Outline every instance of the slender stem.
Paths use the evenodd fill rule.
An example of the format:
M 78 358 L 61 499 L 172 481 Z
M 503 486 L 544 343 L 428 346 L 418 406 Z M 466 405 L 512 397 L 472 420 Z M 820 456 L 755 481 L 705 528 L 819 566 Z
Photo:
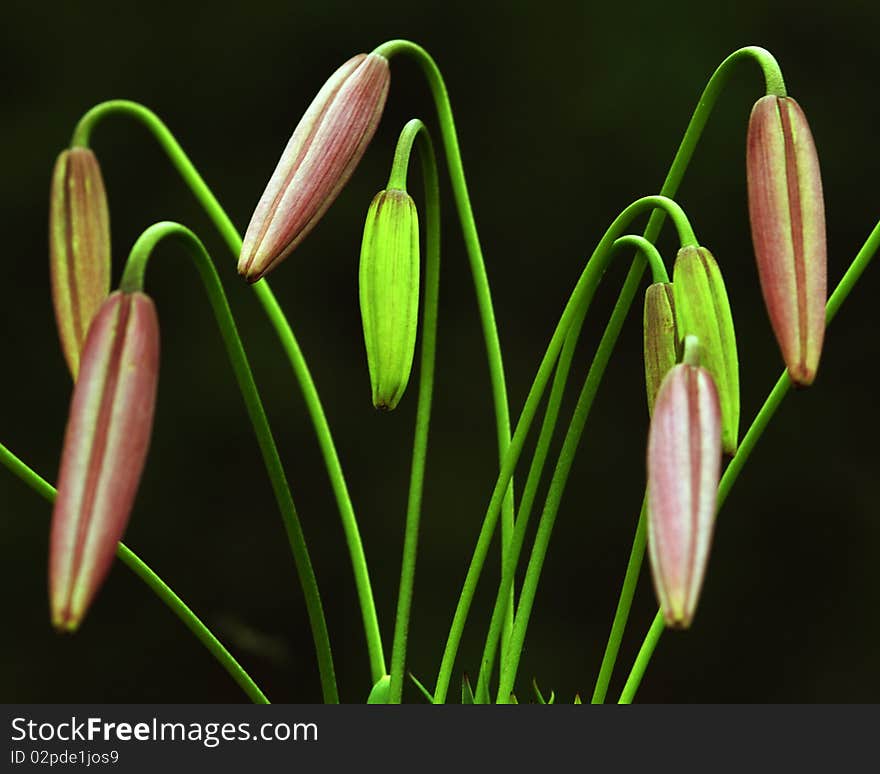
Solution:
M 381 45 L 374 52 L 390 58 L 399 54 L 409 56 L 421 69 L 426 79 L 434 101 L 446 157 L 449 175 L 471 269 L 486 349 L 495 414 L 499 465 L 503 461 L 511 442 L 511 426 L 506 384 L 500 344 L 486 269 L 469 195 L 450 101 L 443 77 L 436 63 L 424 48 L 407 40 L 392 40 Z M 514 513 L 514 489 L 512 480 L 503 501 L 501 547 L 503 560 L 509 548 L 513 533 Z M 514 592 L 511 588 L 505 627 L 509 630 L 512 624 Z
M 156 573 L 131 550 L 120 541 L 117 548 L 117 557 L 136 574 L 187 627 L 208 650 L 255 704 L 269 704 L 267 698 L 249 675 L 204 623 L 195 614 Z M 21 480 L 49 502 L 54 502 L 56 495 L 56 489 L 0 443 L 0 462 Z
M 219 277 L 208 253 L 196 235 L 178 223 L 162 222 L 153 225 L 143 232 L 133 247 L 124 271 L 121 286 L 130 289 L 140 286 L 150 257 L 157 244 L 165 238 L 179 238 L 188 249 L 199 272 L 214 313 L 258 442 L 287 533 L 305 600 L 315 646 L 324 699 L 326 703 L 339 703 L 330 641 L 317 582 L 302 529 L 287 480 L 258 390 Z
M 406 650 L 414 583 L 421 507 L 434 379 L 439 298 L 440 254 L 440 207 L 439 184 L 436 160 L 430 136 L 422 121 L 414 119 L 405 126 L 401 139 L 411 147 L 413 139 L 418 138 L 426 205 L 426 229 L 425 292 L 422 323 L 420 382 L 404 543 L 391 662 L 390 684 L 388 703 L 401 703 L 405 677 Z
M 479 703 L 488 702 L 490 680 L 500 634 L 500 602 L 506 598 L 506 584 L 512 584 L 537 490 L 541 479 L 550 443 L 554 434 L 571 364 L 587 310 L 583 307 L 570 326 L 557 366 L 547 408 L 517 515 L 513 544 L 508 555 L 509 564 L 504 568 L 481 661 L 481 668 L 475 694 Z M 628 235 L 614 241 L 611 249 L 616 250 L 625 247 L 636 247 L 644 252 L 651 266 L 653 282 L 668 282 L 668 276 L 661 257 L 655 246 L 640 236 Z M 613 316 L 608 325 L 619 331 L 626 316 L 623 312 L 618 319 Z
M 586 310 L 582 310 L 581 314 L 573 320 L 559 359 L 548 405 L 517 514 L 516 519 L 517 524 L 522 520 L 528 522 L 543 472 L 550 443 L 555 430 L 560 406 L 576 345 L 583 323 Z M 641 236 L 628 235 L 615 240 L 612 247 L 616 250 L 625 247 L 634 247 L 644 252 L 651 266 L 653 283 L 669 282 L 668 275 L 659 252 L 656 247 Z
M 516 427 L 509 450 L 503 461 L 483 522 L 457 605 L 444 651 L 434 696 L 437 704 L 445 701 L 455 659 L 473 598 L 498 519 L 501 503 L 511 478 L 536 411 L 573 320 L 589 304 L 610 257 L 613 243 L 636 217 L 656 207 L 662 207 L 668 212 L 677 228 L 681 245 L 697 245 L 696 238 L 683 210 L 673 200 L 660 196 L 648 196 L 640 199 L 630 205 L 614 220 L 587 263 L 565 307 L 539 367 Z
M 373 684 L 386 674 L 382 642 L 366 559 L 353 506 L 326 416 L 307 365 L 294 334 L 266 280 L 261 280 L 251 286 L 275 330 L 300 386 L 309 416 L 312 422 L 338 507 L 352 566 L 364 626 Z M 88 146 L 93 129 L 105 116 L 122 115 L 138 120 L 153 136 L 214 224 L 233 256 L 237 258 L 241 250 L 242 240 L 233 223 L 170 131 L 157 115 L 144 106 L 127 100 L 113 100 L 96 105 L 82 117 L 74 132 L 72 144 Z
M 662 614 L 659 610 L 653 620 L 640 649 L 633 667 L 623 689 L 618 704 L 631 704 L 649 662 L 664 630 L 665 626 Z
M 498 696 L 498 702 L 507 702 L 512 692 L 538 585 L 554 524 L 578 446 L 595 397 L 631 305 L 628 301 L 619 296 L 599 344 L 580 394 L 554 470 L 524 579 L 507 657 L 503 659 Z M 683 232 L 680 223 L 676 222 L 682 247 L 696 241 L 692 233 Z M 604 266 L 610 258 L 610 251 L 607 257 L 599 253 L 599 270 L 604 271 Z M 673 219 L 681 216 L 674 210 Z
M 418 119 L 412 119 L 404 125 L 399 136 L 392 162 L 392 166 L 386 188 L 390 189 L 407 190 L 407 179 L 410 159 L 412 154 L 412 149 L 420 133 L 425 132 L 429 142 L 430 138 L 422 121 Z M 436 154 L 434 160 L 434 167 L 436 172 Z
M 717 511 L 721 508 L 755 446 L 791 388 L 791 383 L 787 371 L 783 371 L 742 440 L 735 456 L 731 459 L 719 484 L 717 498 Z M 880 222 L 879 220 L 826 303 L 826 327 L 830 324 L 864 272 L 880 248 Z M 628 703 L 635 695 L 657 642 L 662 634 L 662 614 L 658 612 L 635 662 L 621 698 L 621 703 Z M 660 631 L 654 631 L 660 620 Z
M 644 497 L 634 537 L 618 602 L 593 694 L 591 704 L 602 704 L 605 700 L 610 680 L 619 651 L 637 585 L 645 551 L 647 535 L 647 498 Z

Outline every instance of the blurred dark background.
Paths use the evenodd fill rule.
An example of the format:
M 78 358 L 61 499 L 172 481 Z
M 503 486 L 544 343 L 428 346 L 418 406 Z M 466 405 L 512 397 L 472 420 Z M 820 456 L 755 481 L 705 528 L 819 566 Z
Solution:
M 99 100 L 121 97 L 142 101 L 163 117 L 242 230 L 297 120 L 326 77 L 348 57 L 396 36 L 414 39 L 433 53 L 447 79 L 494 297 L 515 418 L 557 318 L 589 251 L 621 207 L 659 187 L 705 81 L 725 55 L 747 43 L 767 46 L 781 62 L 789 89 L 809 115 L 823 166 L 830 251 L 829 284 L 835 285 L 878 217 L 876 5 L 869 3 L 526 3 L 284 3 L 255 1 L 247 4 L 144 3 L 39 4 L 7 3 L 0 33 L 3 271 L 0 287 L 0 441 L 54 481 L 71 387 L 56 339 L 48 285 L 46 218 L 50 169 L 81 114 Z M 877 701 L 880 691 L 876 644 L 880 633 L 880 516 L 876 494 L 878 424 L 876 305 L 880 268 L 871 267 L 831 328 L 816 386 L 788 397 L 721 513 L 701 605 L 691 632 L 664 635 L 637 698 L 642 701 Z M 206 299 L 185 254 L 167 244 L 147 276 L 162 322 L 162 373 L 152 449 L 126 541 L 202 616 L 276 702 L 319 702 L 320 690 L 304 606 L 279 516 Z M 396 133 L 414 115 L 436 125 L 424 83 L 412 63 L 397 60 L 385 117 L 361 166 L 323 222 L 271 280 L 305 351 L 332 427 L 360 521 L 388 652 L 393 625 L 417 381 L 392 416 L 372 411 L 357 300 L 357 265 L 362 223 L 370 198 L 385 184 Z M 49 627 L 45 585 L 50 506 L 0 469 L 1 700 L 15 702 L 240 702 L 244 695 L 175 617 L 125 568 L 117 564 L 78 635 L 60 638 Z M 638 311 L 631 316 L 600 393 L 558 519 L 520 670 L 520 696 L 533 676 L 565 701 L 592 691 L 641 502 L 647 424 Z M 271 328 L 204 214 L 142 127 L 125 118 L 105 121 L 93 135 L 110 197 L 116 282 L 127 251 L 142 229 L 158 219 L 177 219 L 199 233 L 215 256 L 269 412 L 305 529 L 325 603 L 343 701 L 364 701 L 371 686 L 359 611 L 337 511 L 299 390 Z M 438 371 L 408 667 L 431 685 L 497 467 L 487 368 L 467 262 L 444 177 L 445 221 Z M 713 250 L 725 273 L 739 339 L 744 431 L 782 367 L 758 291 L 746 216 L 744 149 L 748 111 L 763 89 L 758 68 L 743 67 L 720 102 L 679 196 L 703 242 Z M 656 606 L 645 571 L 609 697 L 616 698 Z M 496 560 L 485 573 L 457 669 L 475 674 L 498 569 Z M 581 381 L 624 274 L 623 264 L 608 272 L 573 373 Z M 675 247 L 666 232 L 660 243 L 670 261 Z M 417 170 L 411 188 L 422 203 Z

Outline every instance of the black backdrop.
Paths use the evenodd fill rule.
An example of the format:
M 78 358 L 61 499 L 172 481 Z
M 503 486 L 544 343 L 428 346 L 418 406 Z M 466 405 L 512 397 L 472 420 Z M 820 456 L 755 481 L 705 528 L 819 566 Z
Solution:
M 165 119 L 242 230 L 294 125 L 323 80 L 345 59 L 393 37 L 410 37 L 432 51 L 447 79 L 494 295 L 515 417 L 582 260 L 618 211 L 637 196 L 656 192 L 706 78 L 729 51 L 752 42 L 771 48 L 811 122 L 823 165 L 830 247 L 829 283 L 836 283 L 878 216 L 876 10 L 868 3 L 739 2 L 735 4 L 413 3 L 88 4 L 88 9 L 7 3 L 0 33 L 3 273 L 0 283 L 0 440 L 52 481 L 56 472 L 71 385 L 56 340 L 48 290 L 46 198 L 52 165 L 81 113 L 97 101 L 118 96 L 143 101 Z M 638 698 L 644 701 L 876 701 L 880 690 L 875 648 L 880 628 L 880 523 L 876 495 L 878 407 L 874 395 L 880 346 L 874 333 L 878 270 L 872 267 L 830 330 L 817 384 L 788 398 L 721 514 L 700 609 L 691 632 L 664 635 Z M 166 245 L 148 275 L 162 325 L 162 372 L 152 451 L 126 540 L 203 616 L 275 701 L 318 701 L 320 693 L 302 598 L 265 474 L 199 281 L 181 251 Z M 397 131 L 413 115 L 435 122 L 422 80 L 411 63 L 397 61 L 385 117 L 360 169 L 323 222 L 270 281 L 298 334 L 329 415 L 361 524 L 386 644 L 390 651 L 416 385 L 392 416 L 372 412 L 357 304 L 357 263 L 362 221 L 371 196 L 384 185 Z M 79 634 L 60 638 L 49 627 L 45 585 L 49 506 L 0 470 L 0 597 L 5 625 L 0 647 L 0 697 L 5 701 L 240 701 L 243 695 L 181 625 L 129 571 L 117 565 Z M 638 314 L 632 315 L 601 391 L 563 503 L 520 669 L 520 695 L 532 676 L 562 699 L 591 694 L 641 500 L 646 426 Z M 299 507 L 326 605 L 343 701 L 363 701 L 371 687 L 360 618 L 338 515 L 295 381 L 270 328 L 207 220 L 141 126 L 119 119 L 104 123 L 93 137 L 110 195 L 115 281 L 124 255 L 142 229 L 158 219 L 176 219 L 195 229 L 214 253 L 254 365 Z M 445 216 L 437 387 L 408 667 L 431 684 L 494 475 L 494 432 L 482 340 L 464 251 L 444 178 Z M 713 250 L 725 273 L 739 339 L 744 428 L 782 367 L 760 300 L 746 220 L 744 146 L 747 115 L 763 84 L 756 68 L 745 67 L 735 78 L 716 111 L 680 195 L 702 241 Z M 615 697 L 655 609 L 649 578 L 644 573 L 611 694 Z M 460 657 L 460 669 L 475 673 L 497 562 L 488 569 Z M 624 273 L 617 267 L 598 296 L 574 374 L 581 379 Z

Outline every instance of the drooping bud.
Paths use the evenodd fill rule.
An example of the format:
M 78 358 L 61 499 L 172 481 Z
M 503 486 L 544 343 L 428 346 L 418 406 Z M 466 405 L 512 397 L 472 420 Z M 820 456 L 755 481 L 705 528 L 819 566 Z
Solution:
M 63 448 L 50 536 L 49 579 L 52 624 L 60 631 L 72 631 L 77 628 L 107 574 L 129 518 L 149 446 L 158 378 L 159 332 L 155 308 L 150 298 L 141 292 L 129 293 L 113 292 L 102 305 L 91 326 L 83 350 L 79 377 L 74 389 Z
M 323 86 L 297 126 L 284 151 L 248 226 L 239 260 L 238 271 L 249 282 L 256 282 L 290 254 L 321 218 L 349 179 L 373 135 L 381 117 L 390 84 L 389 62 L 382 55 L 358 54 L 341 66 Z
M 364 229 L 359 270 L 359 291 L 363 330 L 372 390 L 373 405 L 378 409 L 393 410 L 400 400 L 408 383 L 414 356 L 418 317 L 420 270 L 418 219 L 415 203 L 406 191 L 390 189 L 376 194 L 369 208 Z
M 817 371 L 825 330 L 825 305 L 827 297 L 827 255 L 823 193 L 818 158 L 810 129 L 802 110 L 794 99 L 769 95 L 758 100 L 751 113 L 747 143 L 747 175 L 750 222 L 762 291 L 772 326 L 790 376 L 795 383 L 804 386 L 812 384 Z
M 75 147 L 61 153 L 56 162 L 51 183 L 49 224 L 50 274 L 53 303 L 63 354 L 75 381 L 79 369 L 80 356 L 91 321 L 110 291 L 111 257 L 108 205 L 100 167 L 94 154 L 89 148 Z
M 676 366 L 668 373 L 658 393 L 650 426 L 647 458 L 648 474 L 648 545 L 654 585 L 667 626 L 687 628 L 693 618 L 705 572 L 714 527 L 721 458 L 721 414 L 718 396 L 712 377 L 706 369 L 686 362 Z
M 680 342 L 691 334 L 699 340 L 703 353 L 702 364 L 712 376 L 718 392 L 721 409 L 723 450 L 732 456 L 737 449 L 740 406 L 738 360 L 733 322 L 726 290 L 717 262 L 705 247 L 689 247 L 681 248 L 676 258 L 673 281 L 676 321 Z
M 652 414 L 657 392 L 665 376 L 678 363 L 678 342 L 675 318 L 673 287 L 671 283 L 654 283 L 646 289 L 643 323 L 644 355 L 646 383 L 649 413 Z

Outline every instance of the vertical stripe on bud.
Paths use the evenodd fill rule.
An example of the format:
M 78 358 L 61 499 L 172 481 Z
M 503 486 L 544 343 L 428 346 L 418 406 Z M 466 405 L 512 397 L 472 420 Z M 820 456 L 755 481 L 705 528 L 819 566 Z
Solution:
M 648 287 L 645 296 L 643 327 L 645 374 L 649 414 L 652 414 L 657 392 L 666 374 L 674 367 L 678 360 L 678 342 L 675 318 L 673 288 L 672 283 L 654 283 Z
M 376 408 L 390 410 L 396 407 L 406 388 L 413 363 L 418 317 L 420 265 L 418 219 L 415 203 L 406 191 L 390 189 L 376 194 L 370 206 L 365 223 L 361 252 L 359 276 L 359 293 L 364 336 L 371 382 L 373 403 Z
M 689 626 L 694 614 L 703 580 L 714 526 L 721 457 L 721 418 L 718 394 L 709 371 L 699 366 L 679 364 L 668 373 L 658 393 L 650 428 L 647 459 L 648 471 L 648 547 L 655 588 L 666 623 L 670 626 L 685 628 Z
M 237 270 L 249 282 L 256 282 L 291 253 L 325 213 L 354 171 L 375 131 L 381 117 L 390 84 L 389 62 L 379 54 L 359 54 L 342 65 L 324 85 L 295 129 L 259 202 L 246 232 Z
M 747 142 L 747 175 L 750 222 L 762 291 L 772 325 L 790 376 L 795 383 L 805 386 L 811 384 L 816 375 L 824 336 L 827 289 L 827 255 L 823 193 L 818 157 L 808 123 L 799 105 L 791 98 L 768 95 L 757 101 L 751 113 Z
M 64 442 L 50 536 L 49 579 L 52 624 L 61 631 L 76 630 L 107 573 L 128 520 L 146 458 L 151 433 L 158 373 L 159 329 L 153 301 L 141 292 L 128 293 L 115 292 L 108 297 L 91 324 L 82 355 L 80 374 L 75 384 Z
M 75 147 L 60 154 L 56 162 L 51 183 L 49 224 L 50 274 L 53 302 L 63 354 L 73 377 L 77 377 L 81 352 L 91 321 L 110 290 L 111 257 L 108 205 L 100 167 L 94 154 L 89 148 Z
M 674 267 L 673 285 L 677 328 L 680 342 L 691 334 L 699 340 L 703 354 L 702 364 L 712 376 L 717 388 L 721 407 L 723 450 L 732 456 L 737 449 L 740 407 L 738 361 L 734 327 L 726 289 L 717 263 L 707 248 L 690 246 L 680 249 Z

